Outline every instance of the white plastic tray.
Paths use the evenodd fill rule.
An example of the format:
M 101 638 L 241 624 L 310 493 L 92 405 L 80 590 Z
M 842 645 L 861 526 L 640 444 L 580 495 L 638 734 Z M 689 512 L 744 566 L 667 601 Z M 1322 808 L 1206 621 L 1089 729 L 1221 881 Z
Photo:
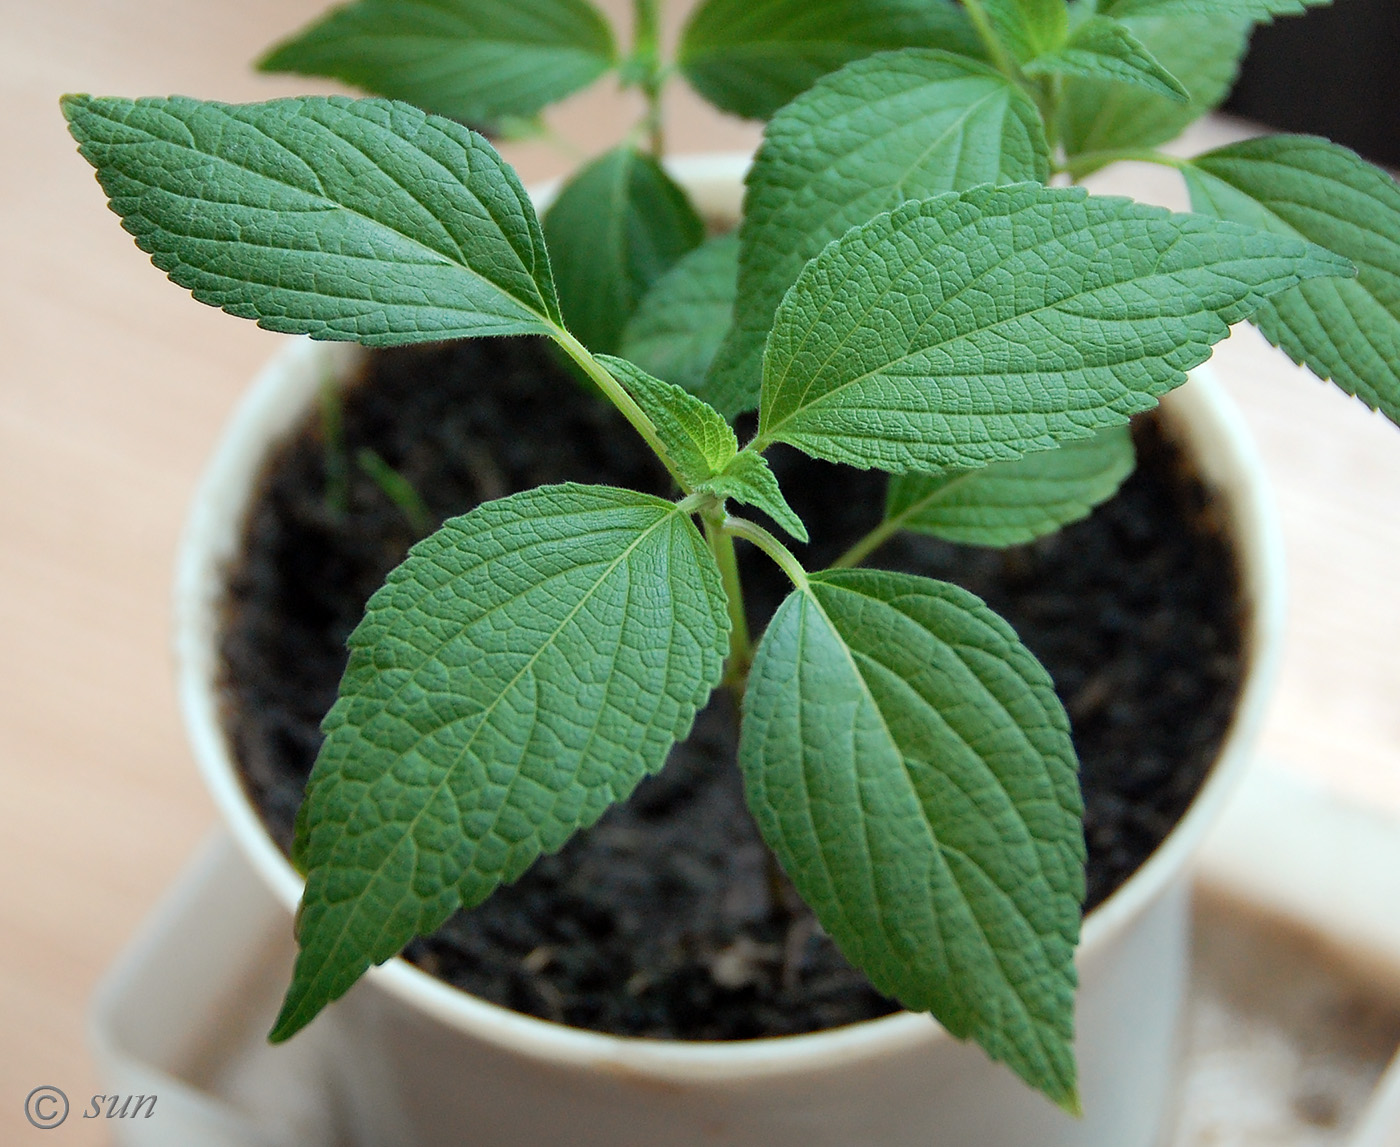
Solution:
M 1175 1119 L 1162 1147 L 1400 1147 L 1400 1061 L 1388 1067 L 1400 1043 L 1400 824 L 1347 804 L 1285 773 L 1260 767 L 1246 784 L 1208 844 L 1198 874 L 1193 984 Z M 336 1035 L 334 1008 L 291 1043 L 273 1049 L 264 1040 L 290 972 L 293 949 L 287 917 L 222 835 L 207 844 L 98 990 L 90 1017 L 97 1066 L 109 1092 L 159 1096 L 155 1117 L 114 1124 L 118 1144 L 130 1147 L 351 1147 L 355 1140 L 340 1123 L 323 1064 Z

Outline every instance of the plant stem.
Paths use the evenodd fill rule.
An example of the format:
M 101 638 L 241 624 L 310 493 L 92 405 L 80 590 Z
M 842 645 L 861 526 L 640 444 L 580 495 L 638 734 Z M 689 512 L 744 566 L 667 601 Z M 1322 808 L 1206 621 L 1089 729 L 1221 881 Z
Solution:
M 621 385 L 572 334 L 562 327 L 555 326 L 552 335 L 557 344 L 574 360 L 587 376 L 624 416 L 663 463 L 681 490 L 688 495 L 692 488 L 674 465 L 661 442 L 655 425 Z
M 703 514 L 705 536 L 719 568 L 727 600 L 727 609 L 731 624 L 729 657 L 725 669 L 724 684 L 738 685 L 746 679 L 752 661 L 753 649 L 746 614 L 741 581 L 732 537 L 724 532 L 722 510 Z
M 798 560 L 780 541 L 764 528 L 749 520 L 726 515 L 722 523 L 722 529 L 727 534 L 745 539 L 755 545 L 773 559 L 787 575 L 796 587 L 804 590 L 808 584 L 808 576 Z
M 1171 167 L 1180 170 L 1188 166 L 1190 162 L 1153 149 L 1119 149 L 1085 152 L 1068 158 L 1064 164 L 1057 166 L 1057 171 L 1069 174 L 1076 181 L 1114 162 L 1128 161 L 1150 163 Z
M 1019 83 L 1022 77 L 1019 68 L 997 35 L 983 7 L 981 0 L 963 0 L 963 5 L 975 30 L 990 56 L 995 67 L 1013 81 Z
M 1045 78 L 1045 87 L 1041 112 L 1046 134 L 1048 148 L 1052 156 L 1057 153 L 1059 146 L 1059 112 L 1063 99 L 1063 75 L 1055 74 Z
M 851 568 L 857 565 L 902 529 L 904 514 L 894 518 L 887 518 L 860 539 L 831 564 L 831 569 Z
M 661 103 L 661 96 L 665 75 L 660 63 L 659 24 L 659 0 L 634 0 L 633 58 L 640 69 L 638 84 L 647 102 L 647 108 L 642 125 L 648 139 L 648 147 L 653 157 L 659 161 L 664 156 L 664 125 Z

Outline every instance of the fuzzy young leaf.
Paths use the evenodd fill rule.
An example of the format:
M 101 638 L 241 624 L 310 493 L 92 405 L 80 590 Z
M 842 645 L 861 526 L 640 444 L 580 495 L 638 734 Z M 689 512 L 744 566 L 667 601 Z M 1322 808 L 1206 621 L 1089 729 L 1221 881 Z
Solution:
M 1312 281 L 1271 299 L 1253 318 L 1265 335 L 1297 361 L 1400 424 L 1400 187 L 1393 178 L 1345 148 L 1317 137 L 1275 136 L 1244 141 L 1197 157 L 1184 172 L 1195 210 L 1285 234 L 1300 236 L 1349 259 L 1358 269 L 1357 278 Z
M 1106 0 L 1099 11 L 1118 17 L 1141 16 L 1178 18 L 1192 16 L 1231 19 L 1239 18 L 1257 22 L 1267 22 L 1278 16 L 1291 16 L 1304 14 L 1308 8 L 1331 5 L 1332 0 Z
M 964 11 L 950 0 L 708 0 L 696 9 L 683 32 L 679 49 L 679 65 L 692 86 L 719 109 L 748 118 L 767 118 L 827 73 L 880 50 L 913 47 L 941 48 L 967 56 L 982 57 L 983 51 Z
M 341 6 L 268 53 L 259 63 L 260 70 L 336 78 L 375 94 L 400 99 L 437 114 L 477 124 L 493 124 L 506 117 L 533 117 L 541 108 L 591 84 L 615 63 L 616 51 L 609 24 L 587 0 L 362 0 Z
M 309 876 L 299 917 L 300 952 L 289 992 L 271 1038 L 286 1039 L 347 990 L 369 965 L 394 956 L 412 936 L 430 932 L 459 907 L 472 907 L 629 794 L 644 775 L 658 770 L 720 679 L 729 621 L 719 571 L 691 519 L 661 499 L 615 488 L 563 485 L 542 487 L 483 505 L 419 543 L 372 599 L 350 640 L 351 657 L 299 818 L 294 860 Z
M 1150 147 L 1173 140 L 1188 126 L 1223 102 L 1234 82 L 1248 39 L 1249 21 L 1216 16 L 1199 16 L 1174 19 L 1148 18 L 1124 20 L 1124 24 L 1157 61 L 1189 91 L 1190 101 L 1186 104 L 1139 87 L 1091 79 L 1070 79 L 1065 85 L 1060 118 L 1061 136 L 1069 156 L 1134 147 Z
M 156 266 L 201 301 L 273 330 L 380 346 L 467 336 L 550 333 L 561 319 L 540 228 L 525 190 L 487 141 L 466 127 L 400 103 L 339 97 L 284 99 L 260 104 L 230 105 L 180 98 L 135 100 L 66 96 L 62 108 L 83 156 L 94 166 L 112 207 Z
M 766 460 L 762 455 L 752 451 L 738 453 L 721 474 L 699 487 L 720 497 L 753 506 L 765 513 L 785 531 L 803 543 L 809 542 L 808 533 L 800 518 L 787 502 Z
M 598 359 L 625 388 L 651 420 L 672 463 L 691 487 L 705 482 L 721 472 L 736 457 L 738 445 L 735 433 L 722 416 L 702 400 L 673 384 L 654 377 L 627 360 L 599 354 Z
M 1190 94 L 1180 81 L 1153 56 L 1124 23 L 1109 17 L 1092 16 L 1079 25 L 1063 48 L 1034 60 L 1023 67 L 1027 75 L 1060 74 L 1093 78 L 1135 85 L 1180 103 L 1189 103 Z
M 758 402 L 763 345 L 780 301 L 807 261 L 850 228 L 901 202 L 984 183 L 1043 182 L 1049 178 L 1049 153 L 1038 112 L 1028 96 L 999 73 L 979 63 L 937 51 L 910 49 L 863 59 L 825 78 L 772 118 L 748 178 L 734 319 L 702 393 L 726 415 L 753 408 Z
M 1347 261 L 1296 239 L 1117 199 L 1087 197 L 1081 189 L 1022 185 L 1006 188 L 986 187 L 906 204 L 849 232 L 809 264 L 780 306 L 765 353 L 758 445 L 780 440 L 827 460 L 897 472 L 976 467 L 1089 435 L 1127 419 L 1185 380 L 1185 371 L 1205 360 L 1232 323 L 1251 316 L 1265 299 L 1308 278 L 1349 273 Z
M 1126 427 L 1114 427 L 1091 438 L 977 469 L 940 475 L 918 474 L 892 475 L 887 492 L 886 519 L 900 528 L 967 544 L 1001 547 L 1028 542 L 1087 516 L 1095 506 L 1113 496 L 1134 467 L 1135 456 L 1131 435 Z
M 641 299 L 656 279 L 704 239 L 704 225 L 683 191 L 653 159 L 628 146 L 620 146 L 591 162 L 571 179 L 547 211 L 543 223 L 565 321 L 570 330 L 595 353 L 619 351 L 623 329 Z
M 1018 61 L 1024 63 L 1043 55 L 1057 51 L 1063 46 L 1069 33 L 1070 15 L 1066 0 L 983 0 L 985 10 L 997 35 Z
M 622 334 L 622 355 L 657 376 L 693 392 L 701 389 L 713 358 L 730 325 L 735 296 L 739 249 L 738 235 L 731 233 L 710 239 L 683 257 L 654 283 L 641 300 Z
M 758 650 L 745 698 L 740 753 L 750 807 L 768 844 L 842 952 L 882 991 L 914 1010 L 929 1011 L 958 1038 L 970 1038 L 1063 1106 L 1077 1106 L 1073 1052 L 1074 954 L 1084 890 L 1081 802 L 1068 726 L 1048 676 L 1004 621 L 964 590 L 924 578 L 875 570 L 822 573 L 788 597 L 774 617 Z

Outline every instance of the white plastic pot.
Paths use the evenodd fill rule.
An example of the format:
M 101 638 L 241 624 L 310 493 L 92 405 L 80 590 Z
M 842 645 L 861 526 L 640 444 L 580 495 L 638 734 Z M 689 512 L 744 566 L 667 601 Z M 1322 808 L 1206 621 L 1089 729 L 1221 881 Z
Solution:
M 761 1147 L 1151 1147 L 1170 1093 L 1187 964 L 1188 861 L 1240 776 L 1268 694 L 1282 629 L 1281 548 L 1255 456 L 1235 413 L 1206 373 L 1162 402 L 1168 425 L 1215 492 L 1232 527 L 1248 609 L 1246 644 L 1249 670 L 1233 725 L 1214 769 L 1187 814 L 1150 860 L 1086 920 L 1079 954 L 1078 1047 L 1085 1116 L 1069 1118 L 973 1047 L 952 1039 L 927 1016 L 905 1013 L 817 1034 L 730 1043 L 669 1042 L 605 1036 L 527 1017 L 461 993 L 398 958 L 373 971 L 334 1008 L 340 1031 L 336 1070 L 349 1124 L 363 1145 L 518 1147 L 569 1143 L 573 1147 L 686 1147 L 701 1144 Z M 343 345 L 296 341 L 281 350 L 239 408 L 206 474 L 182 548 L 177 585 L 177 647 L 183 708 L 198 761 L 239 847 L 291 914 L 303 884 L 267 835 L 237 776 L 220 720 L 217 647 L 224 573 L 235 552 L 254 482 L 269 447 L 306 417 L 327 369 L 344 372 L 360 351 Z M 673 170 L 712 219 L 738 216 L 744 159 L 720 157 L 675 164 Z

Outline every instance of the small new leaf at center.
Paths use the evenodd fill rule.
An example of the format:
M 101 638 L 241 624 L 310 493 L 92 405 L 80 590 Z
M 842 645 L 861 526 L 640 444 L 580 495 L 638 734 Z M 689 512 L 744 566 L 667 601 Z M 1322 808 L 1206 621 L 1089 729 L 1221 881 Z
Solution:
M 652 422 L 668 459 L 681 479 L 692 489 L 721 472 L 736 456 L 738 445 L 734 431 L 720 414 L 702 400 L 676 385 L 654 377 L 627 360 L 607 355 L 597 355 L 597 359 L 626 389 Z

